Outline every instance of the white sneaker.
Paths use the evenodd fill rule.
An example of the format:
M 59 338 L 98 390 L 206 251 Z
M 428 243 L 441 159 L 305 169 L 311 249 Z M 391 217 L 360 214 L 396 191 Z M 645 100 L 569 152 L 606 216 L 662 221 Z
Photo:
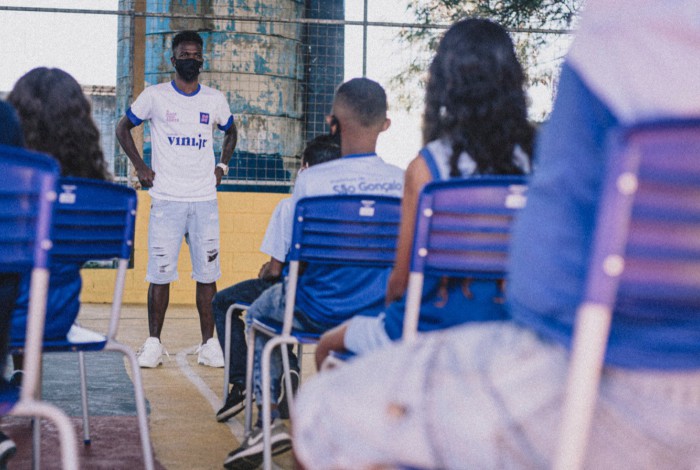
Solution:
M 17 448 L 15 442 L 6 435 L 0 431 L 0 468 L 5 469 L 7 468 L 6 463 L 16 454 Z
M 198 363 L 207 366 L 217 368 L 224 368 L 224 361 L 223 352 L 218 341 L 214 338 L 210 338 L 205 344 L 201 345 L 197 348 L 198 358 Z
M 138 364 L 142 368 L 154 368 L 163 363 L 162 356 L 164 354 L 165 350 L 159 339 L 155 337 L 149 337 L 144 343 L 137 353 Z

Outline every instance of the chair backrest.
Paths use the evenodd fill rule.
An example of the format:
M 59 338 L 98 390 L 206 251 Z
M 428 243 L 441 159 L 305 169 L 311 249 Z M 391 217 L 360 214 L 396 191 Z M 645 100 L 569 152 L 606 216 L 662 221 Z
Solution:
M 53 244 L 51 256 L 62 261 L 86 262 L 90 260 L 129 259 L 133 245 L 137 199 L 136 192 L 131 188 L 104 181 L 79 178 L 61 178 L 57 184 L 58 198 L 55 208 L 52 236 Z
M 609 165 L 598 216 L 585 297 L 587 301 L 609 305 L 618 304 L 616 315 L 640 315 L 667 318 L 674 313 L 696 315 L 700 305 L 700 121 L 648 124 L 620 131 L 611 139 L 609 151 Z
M 618 321 L 652 325 L 666 336 L 670 333 L 661 327 L 670 321 L 688 328 L 683 320 L 695 320 L 700 310 L 700 120 L 653 123 L 622 129 L 612 134 L 609 141 L 606 170 L 597 217 L 583 303 L 577 312 L 567 387 L 557 452 L 554 467 L 560 469 L 574 469 L 583 467 L 586 447 L 611 326 Z
M 289 260 L 289 271 L 286 296 L 284 320 L 282 334 L 286 336 L 291 332 L 300 262 L 325 263 L 337 265 L 348 265 L 382 267 L 389 267 L 393 266 L 399 229 L 401 198 L 385 196 L 333 195 L 302 198 L 296 204 Z
M 377 196 L 337 195 L 302 198 L 296 205 L 292 238 L 289 260 L 322 263 L 380 266 L 393 266 L 399 227 L 401 198 Z
M 412 340 L 417 334 L 424 275 L 429 275 L 498 280 L 505 278 L 512 223 L 516 212 L 526 204 L 527 176 L 483 176 L 432 182 L 425 186 L 420 195 L 417 210 L 402 338 Z
M 516 212 L 524 206 L 526 201 L 527 181 L 526 176 L 483 176 L 462 179 L 432 182 L 425 186 L 420 196 L 417 212 L 411 263 L 411 272 L 460 277 L 475 277 L 491 279 L 499 279 L 505 276 L 512 221 Z
M 33 267 L 46 268 L 48 264 L 48 254 L 51 247 L 50 232 L 53 202 L 56 198 L 55 183 L 59 173 L 59 167 L 55 160 L 45 155 L 14 147 L 0 145 L 0 173 L 1 177 L 0 190 L 0 272 L 29 272 Z
M 2 179 L 0 185 L 0 271 L 8 273 L 22 273 L 31 272 L 28 319 L 25 346 L 24 374 L 21 398 L 26 401 L 34 398 L 39 383 L 41 346 L 43 336 L 49 273 L 48 274 L 49 252 L 51 247 L 50 234 L 53 206 L 56 197 L 55 184 L 59 174 L 59 168 L 54 159 L 45 155 L 13 147 L 0 146 L 0 172 Z
M 62 178 L 58 183 L 58 198 L 54 215 L 54 224 L 52 235 L 54 245 L 51 254 L 53 258 L 66 262 L 84 262 L 94 260 L 107 260 L 118 259 L 118 263 L 112 302 L 112 312 L 107 337 L 113 340 L 116 336 L 121 309 L 126 273 L 133 245 L 137 204 L 137 195 L 133 189 L 110 182 L 83 178 Z

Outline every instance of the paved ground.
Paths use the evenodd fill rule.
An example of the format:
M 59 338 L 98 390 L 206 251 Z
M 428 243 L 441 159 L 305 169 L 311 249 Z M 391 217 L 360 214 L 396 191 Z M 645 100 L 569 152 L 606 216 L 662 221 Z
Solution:
M 145 391 L 150 409 L 149 420 L 152 444 L 159 467 L 171 470 L 220 469 L 227 453 L 236 447 L 243 434 L 243 413 L 226 424 L 217 423 L 214 416 L 221 403 L 223 383 L 223 369 L 214 369 L 198 365 L 193 351 L 200 340 L 198 317 L 195 308 L 174 306 L 169 309 L 162 334 L 162 340 L 170 355 L 159 368 L 142 370 Z M 81 449 L 84 468 L 131 469 L 140 468 L 141 453 L 130 382 L 123 361 L 112 353 L 89 353 L 88 366 L 92 420 L 93 440 L 91 447 Z M 44 397 L 65 409 L 70 416 L 80 416 L 77 366 L 73 366 L 73 355 L 53 354 L 46 361 Z M 147 336 L 146 310 L 144 305 L 126 305 L 123 309 L 118 338 L 136 350 Z M 24 418 L 5 418 L 1 427 L 19 443 L 19 453 L 11 462 L 9 469 L 30 468 L 29 435 L 30 423 Z M 106 329 L 109 313 L 108 305 L 83 305 L 79 319 L 82 326 L 101 331 Z M 45 425 L 42 468 L 57 468 L 57 453 L 50 428 Z M 307 347 L 304 356 L 304 376 L 314 372 L 312 349 Z M 277 468 L 293 469 L 291 453 L 275 458 Z M 81 436 L 80 420 L 76 418 L 76 433 Z

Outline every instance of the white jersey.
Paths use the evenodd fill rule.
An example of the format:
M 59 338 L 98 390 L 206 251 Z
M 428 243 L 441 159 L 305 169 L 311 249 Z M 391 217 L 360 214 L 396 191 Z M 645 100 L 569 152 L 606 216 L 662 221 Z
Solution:
M 260 251 L 272 257 L 281 262 L 284 262 L 291 245 L 291 232 L 284 228 L 292 225 L 293 212 L 292 202 L 292 198 L 285 198 L 278 203 L 269 221 Z
M 420 152 L 424 159 L 429 169 L 434 180 L 449 180 L 451 171 L 449 159 L 452 153 L 452 145 L 445 139 L 438 139 L 430 142 Z M 468 176 L 476 174 L 477 165 L 468 153 L 463 152 L 458 161 L 458 169 L 461 176 Z M 530 173 L 530 163 L 527 154 L 516 144 L 513 153 L 513 163 L 525 173 Z
M 700 101 L 697 94 L 700 89 L 700 6 L 699 0 L 677 0 L 669 1 L 647 0 L 588 0 L 575 38 L 567 58 L 593 92 L 605 102 L 619 119 L 627 123 L 666 117 L 690 117 L 700 115 Z
M 401 168 L 385 162 L 374 153 L 370 154 L 360 154 L 346 155 L 341 158 L 313 166 L 298 174 L 292 196 L 292 218 L 297 201 L 304 197 L 328 195 L 350 195 L 355 194 L 403 197 L 404 172 Z M 285 226 L 285 239 L 291 240 L 293 221 Z
M 221 92 L 200 84 L 196 92 L 188 95 L 179 90 L 174 81 L 147 87 L 133 103 L 126 113 L 133 124 L 137 125 L 146 120 L 150 121 L 151 141 L 151 166 L 155 174 L 153 186 L 149 191 L 150 196 L 158 199 L 187 202 L 198 202 L 216 199 L 215 159 L 213 149 L 213 125 L 224 131 L 233 126 L 233 117 L 225 97 Z

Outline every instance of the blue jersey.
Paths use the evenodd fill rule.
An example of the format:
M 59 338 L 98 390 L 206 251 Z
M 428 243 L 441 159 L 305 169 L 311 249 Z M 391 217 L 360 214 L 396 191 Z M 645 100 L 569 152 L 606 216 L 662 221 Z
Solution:
M 618 125 L 618 119 L 602 101 L 592 92 L 571 67 L 565 64 L 559 83 L 567 83 L 566 93 L 560 94 L 551 119 L 539 136 L 537 168 L 528 188 L 527 207 L 522 211 L 515 224 L 511 246 L 508 289 L 509 310 L 513 320 L 536 331 L 544 338 L 570 346 L 576 310 L 583 297 L 596 215 L 601 194 L 606 155 L 604 144 L 609 131 Z M 606 364 L 632 368 L 659 369 L 700 369 L 700 322 L 687 320 L 647 321 L 613 314 L 610 336 L 606 356 Z
M 329 265 L 316 265 L 310 264 L 299 279 L 296 307 L 317 324 L 332 327 L 357 314 L 372 316 L 380 313 L 383 307 L 390 268 L 341 267 Z M 300 174 L 295 184 L 292 200 L 294 207 L 299 199 L 310 196 L 341 194 L 363 194 L 402 197 L 404 173 L 399 167 L 385 163 L 376 154 L 346 155 L 340 159 L 313 166 Z M 286 229 L 291 232 L 292 227 L 289 223 Z
M 501 288 L 497 282 L 490 280 L 473 280 L 453 278 L 442 279 L 435 276 L 425 276 L 423 288 L 418 327 L 418 331 L 425 332 L 439 330 L 470 322 L 498 321 L 507 319 L 508 315 L 503 303 L 504 295 Z M 406 305 L 406 296 L 392 303 L 385 311 L 384 326 L 388 337 L 392 340 L 397 340 L 401 338 L 403 331 L 403 323 Z
M 476 322 L 505 320 L 508 316 L 502 301 L 504 296 L 502 290 L 496 282 L 489 280 L 442 279 L 434 276 L 425 276 L 419 315 L 418 331 L 424 332 L 443 329 L 472 321 Z M 450 178 L 449 158 L 452 152 L 452 146 L 446 140 L 436 140 L 429 143 L 420 152 L 434 180 L 445 180 Z M 393 340 L 399 339 L 402 334 L 406 296 L 394 302 L 386 309 L 384 323 L 388 337 Z M 476 172 L 476 164 L 468 154 L 463 153 L 458 160 L 458 168 L 462 177 L 468 177 Z M 526 173 L 530 172 L 528 156 L 516 145 L 513 156 L 514 163 Z

